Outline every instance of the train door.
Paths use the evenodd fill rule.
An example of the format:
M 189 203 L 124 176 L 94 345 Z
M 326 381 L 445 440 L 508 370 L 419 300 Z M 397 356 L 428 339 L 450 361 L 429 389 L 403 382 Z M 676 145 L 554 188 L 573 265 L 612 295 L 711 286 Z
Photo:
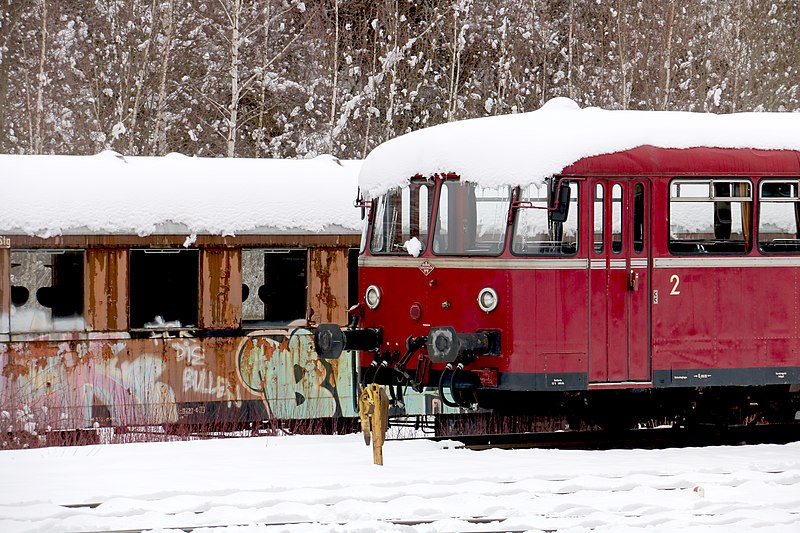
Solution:
M 593 226 L 592 241 L 589 247 L 590 267 L 589 382 L 596 383 L 639 381 L 650 381 L 650 301 L 649 297 L 650 273 L 650 183 L 644 179 L 594 179 L 589 181 L 592 197 L 590 222 Z

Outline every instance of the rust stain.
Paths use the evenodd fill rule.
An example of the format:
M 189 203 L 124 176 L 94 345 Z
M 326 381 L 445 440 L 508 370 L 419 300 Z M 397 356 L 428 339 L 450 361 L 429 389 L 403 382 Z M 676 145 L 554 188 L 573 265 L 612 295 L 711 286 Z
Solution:
M 10 294 L 11 287 L 10 270 L 10 249 L 4 248 L 6 249 L 0 249 L 0 272 L 4 273 L 0 277 L 0 317 L 7 317 L 10 313 L 10 298 L 6 295 Z
M 113 352 L 111 347 L 107 342 L 106 344 L 105 342 L 101 344 L 101 352 L 100 354 L 103 359 L 107 360 L 113 357 Z
M 204 327 L 221 328 L 233 328 L 238 327 L 241 320 L 241 286 L 240 251 L 224 249 L 205 249 L 203 253 L 203 264 L 201 277 L 202 307 L 201 319 Z
M 2 371 L 2 375 L 7 378 L 12 379 L 19 376 L 27 376 L 29 373 L 29 365 L 20 360 L 21 356 L 17 352 L 8 351 L 8 360 Z
M 334 255 L 327 251 L 315 251 L 312 254 L 312 265 L 318 282 L 320 286 L 319 291 L 315 296 L 318 302 L 325 307 L 325 322 L 332 322 L 334 310 L 338 307 L 338 302 L 331 288 L 331 266 L 334 260 Z M 325 263 L 324 266 L 322 256 L 324 252 L 325 256 Z
M 127 256 L 125 250 L 109 249 L 94 249 L 87 251 L 86 258 L 87 266 L 85 280 L 88 289 L 86 297 L 85 313 L 88 329 L 94 331 L 108 331 L 125 329 L 127 325 Z
M 286 339 L 278 346 L 276 346 L 272 343 L 264 343 L 264 353 L 266 358 L 270 359 L 275 356 L 275 353 L 281 350 L 285 350 L 288 345 L 288 339 Z

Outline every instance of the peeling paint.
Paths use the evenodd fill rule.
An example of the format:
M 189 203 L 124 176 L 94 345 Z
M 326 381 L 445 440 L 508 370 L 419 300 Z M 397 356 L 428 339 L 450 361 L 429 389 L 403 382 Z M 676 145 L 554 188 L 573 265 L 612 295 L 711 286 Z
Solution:
M 333 321 L 334 311 L 339 307 L 338 302 L 336 297 L 333 293 L 331 285 L 331 270 L 334 263 L 334 256 L 329 252 L 324 253 L 325 257 L 323 266 L 323 252 L 311 253 L 312 261 L 312 267 L 314 271 L 315 278 L 319 284 L 319 289 L 315 296 L 316 300 L 323 308 L 325 312 L 325 322 L 329 323 Z
M 126 333 L 104 335 L 109 338 L 75 339 L 48 339 L 45 334 L 35 341 L 0 342 L 0 412 L 25 412 L 26 424 L 49 429 L 71 429 L 91 427 L 95 424 L 116 426 L 166 424 L 186 422 L 211 424 L 228 421 L 257 422 L 270 418 L 289 419 L 308 419 L 324 417 L 354 417 L 354 358 L 346 356 L 331 361 L 320 359 L 314 349 L 312 332 L 306 328 L 255 331 L 246 336 L 198 338 L 163 338 L 129 339 Z M 426 413 L 425 395 L 407 394 L 405 398 L 408 413 Z

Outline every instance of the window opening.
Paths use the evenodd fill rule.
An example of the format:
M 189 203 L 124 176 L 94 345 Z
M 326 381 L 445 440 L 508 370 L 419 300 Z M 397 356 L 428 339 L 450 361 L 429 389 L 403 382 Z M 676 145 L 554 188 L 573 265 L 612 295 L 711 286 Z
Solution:
M 242 277 L 243 281 L 242 296 L 242 309 L 243 323 L 245 327 L 260 327 L 272 325 L 286 325 L 292 322 L 306 319 L 307 301 L 307 249 L 243 249 L 242 254 Z M 357 255 L 358 250 L 354 248 L 353 252 Z
M 751 248 L 753 211 L 752 204 L 752 188 L 749 181 L 738 179 L 677 179 L 670 184 L 670 232 L 669 249 L 671 253 L 684 254 L 705 254 L 746 253 Z
M 472 183 L 446 179 L 441 188 L 433 245 L 433 253 L 444 255 L 498 255 L 503 251 L 508 220 L 508 212 L 510 205 L 511 189 L 507 186 L 497 188 L 483 187 Z
M 369 230 L 369 223 L 370 217 L 366 217 L 362 221 L 362 225 L 360 242 L 358 252 L 362 255 L 366 250 L 367 242 L 367 238 Z M 370 209 L 370 214 L 372 211 Z
M 84 251 L 66 250 L 12 250 L 10 254 L 11 270 L 11 307 L 10 328 L 11 332 L 56 331 L 85 330 L 83 302 L 84 298 Z
M 198 322 L 199 294 L 199 250 L 163 249 L 141 249 L 130 251 L 130 325 L 132 329 L 142 329 L 191 328 L 196 326 Z
M 765 253 L 795 253 L 800 252 L 800 180 L 774 180 L 762 181 L 760 185 L 759 208 L 759 227 L 758 242 L 760 250 Z
M 612 227 L 611 244 L 613 253 L 618 254 L 622 252 L 623 234 L 622 214 L 623 212 L 623 192 L 621 184 L 614 184 L 612 188 Z
M 348 260 L 347 264 L 348 274 L 348 309 L 359 303 L 358 276 L 358 265 L 359 249 L 350 249 L 348 253 Z
M 577 253 L 577 246 L 579 199 L 578 183 L 573 181 L 567 182 L 570 188 L 570 203 L 567 213 L 567 219 L 563 222 L 553 221 L 548 208 L 554 205 L 553 197 L 557 192 L 558 180 L 551 179 L 545 184 L 527 186 L 520 191 L 520 201 L 524 207 L 517 209 L 512 246 L 513 253 L 523 255 L 573 255 Z
M 633 220 L 633 239 L 634 253 L 638 254 L 643 252 L 645 245 L 645 203 L 644 183 L 634 183 Z
M 594 227 L 593 234 L 594 250 L 596 254 L 601 254 L 605 247 L 605 229 L 604 190 L 605 187 L 603 183 L 595 183 L 594 200 L 594 209 L 593 213 L 594 219 Z
M 408 187 L 393 189 L 378 199 L 373 220 L 373 226 L 370 252 L 377 254 L 403 254 L 420 255 L 427 245 L 434 187 L 434 182 L 427 180 L 413 180 Z

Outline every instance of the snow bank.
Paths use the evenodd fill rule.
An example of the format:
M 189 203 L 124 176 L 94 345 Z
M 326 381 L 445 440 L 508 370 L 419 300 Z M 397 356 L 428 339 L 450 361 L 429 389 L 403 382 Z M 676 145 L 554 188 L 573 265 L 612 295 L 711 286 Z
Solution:
M 370 153 L 363 164 L 359 178 L 361 189 L 367 197 L 374 198 L 392 187 L 404 185 L 415 174 L 430 176 L 437 173 L 453 172 L 468 180 L 489 187 L 504 185 L 525 185 L 539 182 L 582 158 L 625 150 L 645 145 L 667 148 L 687 148 L 703 146 L 726 148 L 786 149 L 800 150 L 800 113 L 744 113 L 721 115 L 706 113 L 640 111 L 613 111 L 596 108 L 581 108 L 568 98 L 555 98 L 536 111 L 520 114 L 488 117 L 445 124 L 413 132 L 383 143 Z
M 321 233 L 358 232 L 362 224 L 358 210 L 353 207 L 357 192 L 357 177 L 361 161 L 341 161 L 331 156 L 322 156 L 309 160 L 287 160 L 212 158 L 192 158 L 176 154 L 159 157 L 125 157 L 113 152 L 104 152 L 95 156 L 1 155 L 0 234 L 24 234 L 43 237 L 65 234 L 99 233 L 148 235 L 153 234 L 197 234 L 230 235 L 250 232 L 279 233 Z

